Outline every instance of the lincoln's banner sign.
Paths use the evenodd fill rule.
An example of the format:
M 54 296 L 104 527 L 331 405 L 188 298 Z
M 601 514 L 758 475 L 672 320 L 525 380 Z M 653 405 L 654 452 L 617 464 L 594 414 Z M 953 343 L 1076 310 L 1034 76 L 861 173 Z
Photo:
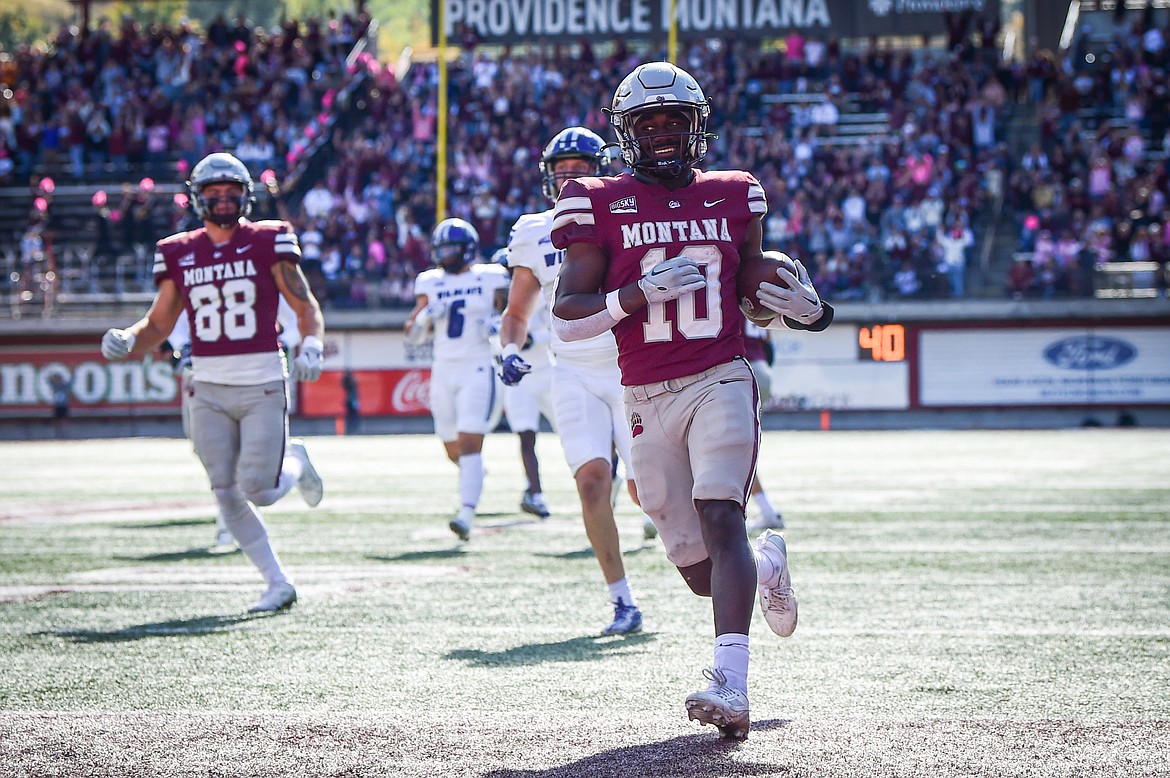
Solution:
M 938 34 L 946 31 L 945 14 L 977 13 L 990 17 L 999 13 L 999 0 L 676 0 L 677 30 L 681 37 L 774 36 L 796 30 L 812 37 L 866 37 L 872 35 L 905 35 Z M 664 39 L 668 30 L 671 0 L 431 0 L 432 41 L 438 43 L 439 2 L 444 2 L 447 42 L 457 44 L 468 30 L 484 44 L 562 42 L 586 38 L 599 41 L 616 38 Z

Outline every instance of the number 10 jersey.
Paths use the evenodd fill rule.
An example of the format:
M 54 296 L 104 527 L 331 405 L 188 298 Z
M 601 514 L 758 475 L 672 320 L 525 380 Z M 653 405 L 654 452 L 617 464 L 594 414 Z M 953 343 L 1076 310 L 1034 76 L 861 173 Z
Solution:
M 692 375 L 744 355 L 743 320 L 736 297 L 736 276 L 740 261 L 739 252 L 751 223 L 768 212 L 763 188 L 751 174 L 739 171 L 695 172 L 692 182 L 675 191 L 624 172 L 615 177 L 575 179 L 565 182 L 555 208 L 551 242 L 560 250 L 579 242 L 598 246 L 610 259 L 601 294 L 635 282 L 658 263 L 681 255 L 693 259 L 705 274 L 707 286 L 671 302 L 648 304 L 614 326 L 623 385 L 642 385 Z

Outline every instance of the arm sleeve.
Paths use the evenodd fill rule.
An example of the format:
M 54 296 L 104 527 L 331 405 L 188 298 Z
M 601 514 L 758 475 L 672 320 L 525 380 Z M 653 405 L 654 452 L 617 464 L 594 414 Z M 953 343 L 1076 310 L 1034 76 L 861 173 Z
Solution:
M 604 309 L 594 314 L 579 319 L 568 320 L 562 319 L 553 314 L 551 318 L 553 330 L 560 339 L 567 342 L 582 340 L 597 336 L 613 328 L 618 322 L 608 310 Z

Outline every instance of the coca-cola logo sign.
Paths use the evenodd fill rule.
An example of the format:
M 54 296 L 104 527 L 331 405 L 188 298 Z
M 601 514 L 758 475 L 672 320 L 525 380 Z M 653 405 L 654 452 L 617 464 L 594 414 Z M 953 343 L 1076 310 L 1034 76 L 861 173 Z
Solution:
M 404 373 L 395 384 L 391 394 L 391 405 L 395 413 L 408 414 L 426 413 L 429 409 L 430 379 L 429 371 L 417 370 L 412 370 Z

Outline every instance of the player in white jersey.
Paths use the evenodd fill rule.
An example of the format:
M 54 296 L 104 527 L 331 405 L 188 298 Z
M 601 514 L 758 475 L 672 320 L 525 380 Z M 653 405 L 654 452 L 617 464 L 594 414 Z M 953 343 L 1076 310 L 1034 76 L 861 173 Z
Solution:
M 323 366 L 323 316 L 300 267 L 300 247 L 289 222 L 247 219 L 253 203 L 253 181 L 244 163 L 228 153 L 216 152 L 197 163 L 188 182 L 191 204 L 204 226 L 158 241 L 153 274 L 159 290 L 147 315 L 126 329 L 108 329 L 102 340 L 102 353 L 109 360 L 123 359 L 136 349 L 152 353 L 173 329 L 180 315 L 187 316 L 192 334 L 192 379 L 187 388 L 192 440 L 228 526 L 244 554 L 260 571 L 269 587 L 248 612 L 270 612 L 290 607 L 298 597 L 273 548 L 257 507 L 271 505 L 296 485 L 310 507 L 322 500 L 323 486 L 302 442 L 288 439 L 288 373 L 277 342 L 277 304 L 282 295 L 294 309 L 303 345 L 290 370 L 294 380 L 317 381 Z
M 611 332 L 587 340 L 566 342 L 553 335 L 554 373 L 554 405 L 557 431 L 578 489 L 585 529 L 607 584 L 616 615 L 603 634 L 619 634 L 640 631 L 643 617 L 626 578 L 611 498 L 612 485 L 611 454 L 614 448 L 629 469 L 630 433 L 625 423 L 616 344 Z M 501 379 L 511 386 L 526 382 L 531 366 L 520 350 L 539 307 L 545 317 L 564 252 L 554 249 L 550 237 L 553 215 L 551 210 L 521 216 L 511 230 L 507 258 L 514 277 L 499 331 L 502 347 Z M 560 131 L 545 147 L 540 163 L 544 195 L 554 202 L 564 180 L 600 174 L 602 165 L 603 139 L 584 127 L 573 127 Z
M 521 510 L 543 519 L 550 515 L 542 490 L 539 462 L 536 451 L 536 439 L 542 415 L 554 428 L 553 381 L 553 363 L 550 349 L 551 323 L 548 305 L 541 297 L 536 314 L 529 323 L 528 335 L 521 349 L 525 360 L 532 368 L 524 382 L 503 388 L 503 413 L 511 430 L 516 433 L 520 441 L 521 458 L 527 484 L 520 503 Z M 492 263 L 508 268 L 507 248 L 501 248 L 492 256 Z M 492 339 L 493 352 L 502 361 L 497 321 Z
M 432 233 L 432 259 L 436 266 L 419 274 L 415 281 L 416 304 L 405 323 L 407 337 L 417 343 L 433 332 L 433 360 L 430 384 L 430 408 L 435 428 L 449 459 L 459 467 L 460 509 L 448 526 L 461 540 L 468 541 L 484 481 L 482 449 L 485 434 L 490 431 L 494 409 L 499 401 L 489 341 L 492 320 L 503 306 L 509 281 L 507 271 L 498 265 L 478 263 L 479 236 L 473 225 L 455 218 L 442 220 Z

